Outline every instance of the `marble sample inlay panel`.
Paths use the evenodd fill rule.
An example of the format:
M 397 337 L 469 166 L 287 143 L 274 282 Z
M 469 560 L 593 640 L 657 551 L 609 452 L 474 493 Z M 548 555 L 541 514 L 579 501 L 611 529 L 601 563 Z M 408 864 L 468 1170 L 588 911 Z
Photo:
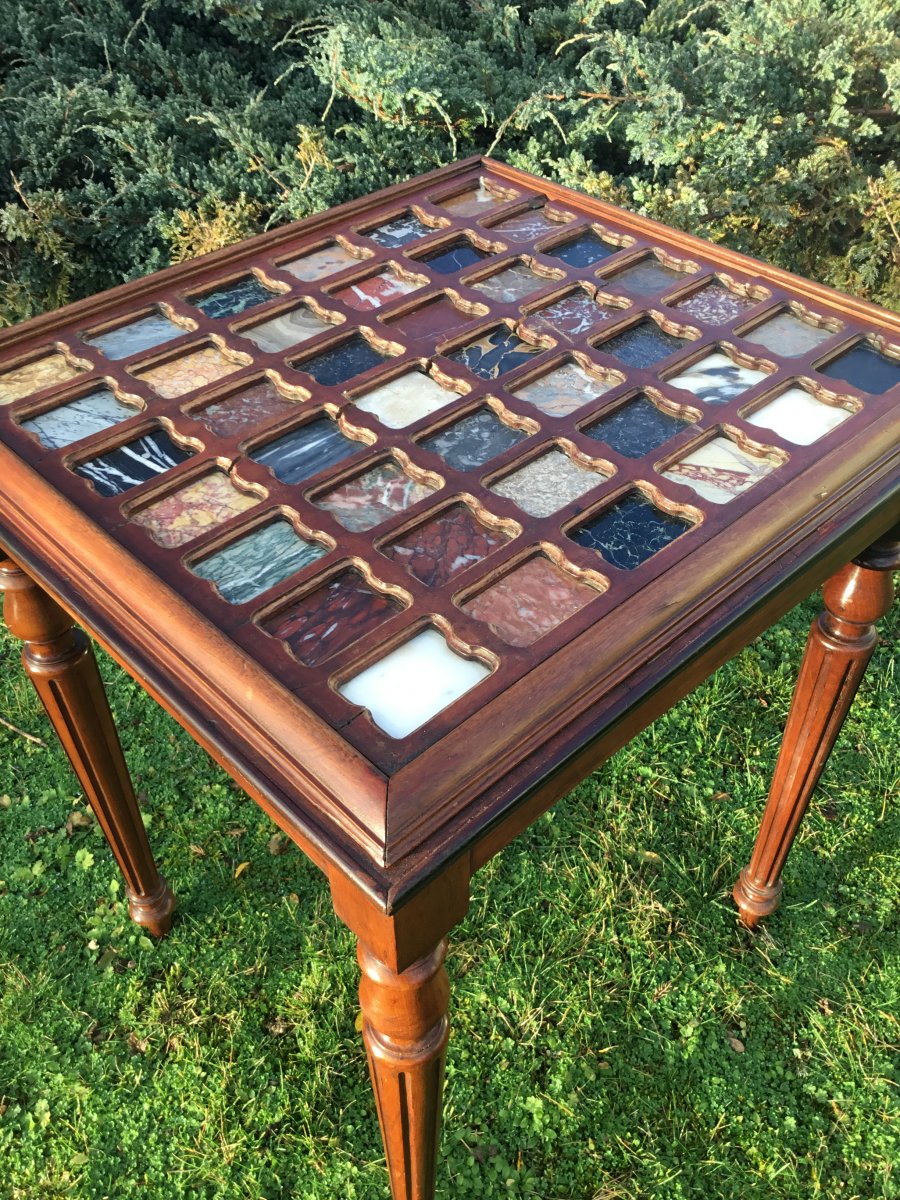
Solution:
M 343 434 L 335 421 L 327 416 L 322 416 L 288 432 L 275 440 L 253 450 L 249 456 L 255 461 L 268 468 L 282 483 L 293 484 L 303 481 L 340 462 L 364 448 L 364 443 L 349 438 Z
M 505 326 L 498 326 L 467 345 L 451 353 L 446 357 L 465 366 L 474 373 L 484 379 L 496 379 L 527 362 L 532 356 L 542 352 L 542 348 L 533 346 L 522 340 Z
M 698 448 L 662 472 L 663 476 L 690 488 L 703 498 L 717 504 L 727 503 L 752 487 L 781 464 L 780 458 L 774 455 L 754 455 L 744 450 L 729 438 L 719 435 Z
M 569 532 L 569 537 L 579 544 L 600 554 L 606 562 L 623 570 L 632 570 L 657 553 L 692 527 L 692 522 L 664 513 L 638 492 L 632 491 L 589 520 Z
M 443 388 L 429 376 L 420 371 L 410 371 L 367 393 L 354 401 L 355 407 L 376 417 L 381 424 L 393 429 L 403 428 L 459 399 L 459 393 Z
M 437 206 L 443 208 L 457 216 L 479 215 L 518 195 L 518 193 L 510 192 L 507 196 L 500 198 L 487 188 L 481 180 L 478 185 L 456 195 L 440 201 L 435 202 Z
M 260 349 L 268 353 L 277 353 L 310 339 L 327 330 L 334 330 L 334 325 L 320 317 L 308 305 L 302 304 L 293 309 L 251 327 L 245 327 L 235 331 L 252 342 Z
M 672 307 L 697 319 L 712 325 L 724 324 L 735 319 L 759 301 L 734 292 L 717 282 L 711 282 L 684 299 L 673 303 Z
M 268 380 L 251 386 L 240 392 L 189 414 L 205 425 L 218 437 L 243 436 L 263 424 L 297 410 L 298 401 L 292 401 L 281 395 Z
M 361 311 L 374 310 L 393 300 L 422 288 L 422 283 L 403 279 L 393 271 L 389 269 L 331 293 L 335 299 L 341 301 L 351 308 Z
M 791 312 L 782 312 L 742 335 L 745 340 L 762 345 L 782 357 L 796 357 L 804 355 L 817 346 L 836 335 L 830 330 L 810 324 L 796 316 Z
M 457 575 L 484 559 L 495 549 L 509 540 L 511 535 L 498 528 L 492 529 L 480 522 L 466 504 L 457 504 L 380 550 L 384 555 L 403 564 L 408 571 L 428 587 L 442 587 Z
M 562 220 L 551 220 L 542 210 L 530 210 L 507 219 L 492 227 L 491 232 L 497 232 L 510 241 L 519 242 L 531 242 L 552 232 L 559 232 L 566 222 Z
M 847 382 L 863 391 L 876 395 L 881 394 L 900 383 L 900 359 L 893 358 L 881 353 L 866 343 L 861 343 L 854 346 L 827 364 L 817 368 L 821 374 Z
M 677 282 L 686 280 L 693 272 L 683 273 L 666 266 L 652 255 L 609 277 L 610 287 L 623 287 L 635 294 L 650 295 L 671 287 Z
M 715 352 L 702 358 L 679 374 L 667 377 L 666 382 L 670 385 L 690 392 L 706 404 L 719 405 L 727 403 L 750 388 L 768 378 L 769 373 L 740 365 L 724 353 Z
M 96 334 L 81 334 L 81 340 L 94 347 L 110 359 L 118 360 L 163 344 L 188 332 L 159 311 L 124 325 Z
M 511 393 L 549 415 L 556 417 L 567 416 L 595 400 L 616 386 L 618 381 L 610 383 L 593 377 L 576 363 L 569 362 Z
M 435 249 L 416 260 L 426 263 L 435 271 L 441 274 L 451 274 L 459 271 L 490 256 L 490 252 L 481 249 L 464 237 L 448 244 Z
M 206 346 L 182 356 L 143 370 L 136 369 L 133 374 L 165 398 L 173 398 L 212 384 L 240 370 L 241 366 L 228 358 L 216 347 Z
M 538 275 L 523 263 L 516 263 L 482 280 L 467 285 L 499 303 L 512 303 L 551 285 L 553 280 Z
M 629 328 L 605 341 L 597 344 L 596 349 L 601 352 L 612 355 L 627 365 L 639 368 L 646 368 L 667 357 L 688 344 L 685 340 L 665 332 L 652 321 L 647 320 Z
M 153 502 L 131 516 L 132 521 L 145 529 L 152 539 L 163 547 L 172 548 L 187 544 L 217 526 L 260 503 L 260 497 L 238 489 L 224 472 L 216 471 L 197 479 L 174 492 Z
M 412 241 L 420 239 L 435 231 L 423 223 L 409 209 L 404 214 L 370 230 L 362 235 L 387 248 L 399 248 Z
M 597 596 L 598 592 L 543 556 L 539 556 L 525 562 L 475 597 L 460 606 L 471 616 L 488 624 L 503 641 L 518 647 L 528 646 L 572 616 Z
M 673 437 L 687 425 L 686 419 L 676 417 L 658 408 L 649 398 L 642 394 L 583 430 L 584 434 L 611 447 L 615 451 L 629 458 L 638 458 L 652 451 Z
M 338 690 L 350 703 L 367 709 L 374 723 L 392 737 L 397 739 L 407 736 L 490 675 L 490 669 L 480 661 L 465 658 L 451 650 L 442 634 L 437 629 L 426 629 L 340 686 Z
M 377 526 L 396 513 L 401 512 L 431 495 L 436 488 L 431 485 L 412 478 L 396 463 L 392 461 L 380 464 L 346 482 L 330 492 L 316 498 L 314 504 L 331 513 L 338 522 L 350 531 L 361 532 Z
M 750 424 L 773 431 L 787 441 L 800 445 L 810 445 L 855 414 L 842 407 L 823 402 L 802 388 L 793 386 L 744 418 Z
M 207 316 L 214 319 L 219 319 L 240 314 L 248 309 L 272 300 L 276 294 L 265 287 L 256 276 L 251 275 L 234 281 L 204 295 L 192 297 L 190 302 Z
M 26 420 L 22 421 L 22 428 L 35 435 L 42 444 L 50 449 L 58 449 L 136 416 L 141 410 L 132 405 L 121 402 L 107 388 L 99 388 L 83 396 Z
M 383 363 L 385 356 L 377 352 L 361 335 L 357 334 L 317 355 L 293 364 L 296 370 L 304 372 L 324 386 L 336 386 L 365 372 Z
M 441 295 L 396 318 L 384 318 L 390 321 L 390 328 L 409 338 L 432 336 L 449 331 L 475 319 L 475 315 L 457 308 L 448 297 Z
M 578 268 L 588 267 L 620 251 L 621 247 L 607 243 L 592 230 L 588 230 L 563 244 L 544 251 L 547 255 L 558 258 L 569 265 Z
M 492 491 L 511 500 L 530 516 L 547 517 L 603 483 L 609 476 L 597 468 L 591 469 L 577 464 L 562 449 L 554 448 L 490 486 Z
M 620 317 L 622 310 L 603 307 L 580 289 L 544 309 L 532 314 L 527 318 L 529 326 L 539 332 L 547 331 L 561 335 L 569 340 L 587 331 L 615 315 Z
M 313 563 L 329 552 L 325 547 L 300 536 L 287 520 L 276 520 L 240 537 L 212 555 L 190 565 L 191 572 L 214 584 L 225 600 L 233 604 L 246 603 Z
M 343 270 L 354 264 L 358 264 L 359 258 L 351 254 L 339 244 L 335 242 L 314 252 L 280 264 L 280 269 L 305 282 L 314 282 Z
M 146 482 L 185 462 L 194 453 L 181 448 L 164 429 L 155 429 L 145 434 L 94 458 L 75 465 L 72 470 L 90 481 L 101 496 L 115 496 Z
M 85 373 L 85 368 L 71 366 L 62 353 L 52 352 L 40 358 L 16 367 L 0 370 L 0 405 L 9 404 L 41 390 L 63 384 Z
M 508 426 L 497 417 L 491 409 L 484 407 L 420 443 L 425 448 L 437 453 L 451 466 L 461 471 L 474 470 L 529 436 L 525 431 Z
M 329 659 L 352 644 L 373 633 L 404 606 L 394 598 L 372 589 L 356 569 L 348 569 L 261 623 L 265 632 L 287 643 L 293 655 L 306 666 L 314 666 Z

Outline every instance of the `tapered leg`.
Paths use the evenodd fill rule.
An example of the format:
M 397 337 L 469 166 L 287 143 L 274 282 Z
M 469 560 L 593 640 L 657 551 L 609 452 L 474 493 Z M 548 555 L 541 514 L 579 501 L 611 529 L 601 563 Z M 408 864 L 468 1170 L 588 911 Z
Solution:
M 23 641 L 23 662 L 124 876 L 132 919 L 158 937 L 170 929 L 175 902 L 171 892 L 160 876 L 153 857 L 90 642 L 62 608 L 11 560 L 0 561 L 0 590 L 5 593 L 4 616 L 11 633 Z
M 894 596 L 890 571 L 900 565 L 900 540 L 897 529 L 831 578 L 823 588 L 824 610 L 813 623 L 803 659 L 761 827 L 749 865 L 742 870 L 733 894 L 743 923 L 751 928 L 778 907 L 782 888 L 781 873 L 796 834 L 876 644 L 875 622 L 889 610 Z

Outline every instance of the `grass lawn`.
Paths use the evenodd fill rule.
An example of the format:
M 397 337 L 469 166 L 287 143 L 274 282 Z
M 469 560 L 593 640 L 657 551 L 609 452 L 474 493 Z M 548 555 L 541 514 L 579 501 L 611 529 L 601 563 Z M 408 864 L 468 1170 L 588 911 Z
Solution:
M 448 966 L 454 995 L 439 1197 L 535 1197 L 545 1200 L 815 1197 L 900 1198 L 898 899 L 900 895 L 900 693 L 893 654 L 900 623 L 896 607 L 788 866 L 785 906 L 755 937 L 737 927 L 728 892 L 751 848 L 809 620 L 818 607 L 811 601 L 782 622 L 586 781 L 475 879 L 470 915 L 453 937 Z M 40 745 L 0 727 L 0 1197 L 4 1200 L 213 1200 L 387 1200 L 387 1184 L 360 1037 L 355 1029 L 357 972 L 351 937 L 333 916 L 324 880 L 171 719 L 107 658 L 100 662 L 160 862 L 180 901 L 171 937 L 156 946 L 128 921 L 115 866 L 18 663 L 18 648 L 3 634 L 0 716 L 42 740 Z

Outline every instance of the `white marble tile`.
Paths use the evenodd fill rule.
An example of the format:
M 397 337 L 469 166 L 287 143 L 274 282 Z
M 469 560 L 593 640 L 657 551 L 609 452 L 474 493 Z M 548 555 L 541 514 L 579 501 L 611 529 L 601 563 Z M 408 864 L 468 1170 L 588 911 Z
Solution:
M 354 402 L 356 407 L 363 411 L 371 413 L 385 426 L 395 429 L 405 427 L 459 399 L 459 394 L 441 387 L 430 377 L 418 370 L 404 374 L 359 398 Z
M 747 423 L 763 428 L 772 430 L 787 441 L 800 445 L 810 445 L 855 414 L 843 408 L 824 403 L 800 387 L 791 387 L 746 418 Z
M 664 476 L 689 487 L 704 499 L 717 504 L 727 503 L 750 488 L 781 464 L 774 455 L 759 456 L 748 453 L 727 437 L 719 436 L 701 446 L 662 472 Z
M 551 416 L 566 416 L 597 399 L 616 385 L 592 377 L 576 363 L 568 362 L 529 384 L 514 391 L 513 394 Z
M 349 702 L 367 708 L 374 722 L 393 738 L 405 737 L 430 719 L 489 675 L 490 669 L 479 661 L 462 657 L 451 650 L 442 634 L 435 629 L 426 629 L 339 687 L 340 692 Z
M 739 365 L 724 353 L 714 352 L 699 360 L 683 372 L 666 380 L 670 385 L 691 392 L 707 404 L 724 404 L 768 377 L 768 373 Z

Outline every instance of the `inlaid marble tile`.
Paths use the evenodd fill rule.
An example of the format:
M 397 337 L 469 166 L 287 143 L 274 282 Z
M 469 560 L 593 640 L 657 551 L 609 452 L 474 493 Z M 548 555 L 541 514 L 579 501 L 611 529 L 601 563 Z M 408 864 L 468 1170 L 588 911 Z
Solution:
M 12 368 L 0 369 L 0 405 L 8 404 L 44 389 L 63 384 L 85 373 L 83 368 L 74 367 L 69 364 L 63 354 L 55 351 L 28 363 Z
M 660 329 L 653 321 L 647 320 L 629 328 L 596 346 L 600 352 L 612 355 L 629 366 L 640 368 L 646 368 L 682 349 L 688 344 L 685 340 L 674 336 Z
M 804 355 L 835 335 L 827 329 L 807 323 L 790 312 L 782 312 L 748 332 L 741 335 L 747 340 L 764 346 L 774 353 L 784 357 L 796 357 Z
M 358 398 L 354 402 L 354 406 L 362 411 L 373 414 L 381 424 L 393 429 L 403 428 L 459 399 L 459 393 L 442 387 L 422 371 L 414 370 L 403 374 Z
M 496 379 L 527 362 L 533 355 L 541 353 L 541 349 L 524 342 L 505 326 L 500 326 L 448 355 L 450 359 L 465 366 L 474 373 L 485 379 Z
M 263 424 L 297 410 L 297 401 L 290 400 L 280 394 L 271 382 L 267 380 L 251 386 L 235 394 L 191 414 L 205 425 L 216 435 L 222 437 L 242 436 Z
M 603 381 L 592 377 L 576 363 L 569 362 L 511 393 L 549 415 L 556 417 L 569 415 L 600 397 L 618 384 Z
M 253 460 L 269 468 L 281 482 L 291 484 L 301 482 L 338 463 L 364 448 L 364 443 L 345 437 L 334 420 L 326 415 L 296 428 L 250 453 Z
M 599 420 L 583 430 L 584 434 L 611 447 L 615 451 L 627 457 L 637 458 L 652 451 L 673 437 L 684 428 L 687 422 L 660 409 L 646 396 L 639 395 L 609 415 Z
M 603 483 L 609 477 L 604 472 L 579 465 L 560 449 L 554 448 L 491 486 L 492 491 L 511 500 L 527 513 L 535 517 L 547 517 Z
M 306 666 L 314 666 L 329 659 L 361 639 L 370 636 L 404 606 L 399 601 L 371 588 L 358 570 L 348 569 L 307 595 L 295 601 L 262 623 L 265 632 L 287 643 L 293 655 Z
M 465 658 L 451 650 L 442 634 L 435 629 L 427 629 L 391 652 L 340 686 L 338 690 L 349 702 L 367 709 L 374 723 L 395 739 L 406 737 L 490 675 L 490 669 L 479 661 Z
M 475 319 L 475 315 L 456 307 L 448 297 L 442 295 L 430 300 L 418 307 L 399 317 L 390 319 L 390 328 L 409 339 L 435 335 L 447 332 Z
M 609 308 L 599 304 L 580 289 L 551 305 L 528 316 L 528 325 L 539 333 L 545 331 L 561 336 L 570 341 L 614 316 L 622 316 L 622 310 Z
M 663 512 L 634 490 L 580 526 L 570 531 L 569 536 L 577 543 L 599 553 L 605 561 L 624 570 L 633 570 L 691 528 L 691 523 Z
M 558 258 L 569 265 L 578 268 L 587 267 L 620 251 L 621 247 L 606 242 L 591 230 L 587 230 L 576 237 L 556 247 L 543 251 L 547 255 Z
M 669 268 L 654 257 L 648 257 L 608 278 L 611 287 L 623 287 L 635 294 L 647 295 L 656 293 L 672 287 L 676 282 L 684 282 L 690 275 Z
M 854 346 L 827 364 L 818 368 L 820 373 L 833 378 L 843 380 L 860 389 L 871 394 L 881 394 L 900 383 L 900 360 L 884 355 L 866 343 L 861 343 Z
M 440 201 L 435 201 L 436 205 L 450 212 L 456 216 L 465 216 L 478 215 L 495 207 L 519 193 L 511 193 L 502 198 L 496 195 L 484 185 L 483 181 L 479 181 L 477 186 Z
M 317 506 L 331 513 L 340 524 L 354 532 L 364 531 L 379 525 L 395 513 L 403 511 L 432 494 L 435 489 L 432 485 L 413 479 L 396 463 L 392 461 L 375 466 L 313 501 Z
M 300 536 L 287 520 L 277 520 L 260 527 L 230 543 L 219 551 L 190 566 L 193 573 L 214 584 L 224 599 L 233 604 L 246 603 L 318 560 L 329 551 L 323 546 Z
M 450 466 L 462 471 L 473 470 L 496 457 L 528 436 L 525 431 L 508 426 L 497 417 L 490 408 L 482 408 L 420 443 L 424 447 L 440 455 Z
M 378 274 L 357 282 L 333 293 L 333 296 L 355 310 L 365 311 L 377 309 L 391 301 L 420 289 L 424 284 L 403 279 L 392 270 L 388 269 Z
M 781 464 L 774 455 L 759 456 L 748 453 L 727 437 L 719 436 L 706 443 L 663 471 L 664 476 L 689 487 L 704 499 L 717 504 L 727 503 L 752 487 Z
M 240 370 L 241 366 L 228 358 L 215 347 L 206 346 L 182 356 L 143 370 L 135 370 L 134 374 L 164 398 L 173 398 L 212 384 Z
M 478 520 L 466 504 L 457 504 L 426 523 L 419 526 L 391 544 L 382 548 L 381 553 L 403 564 L 408 571 L 428 587 L 442 587 L 456 576 L 484 559 L 495 549 L 509 540 L 509 535 L 499 529 L 491 529 Z
M 669 385 L 689 391 L 705 403 L 713 405 L 725 404 L 767 378 L 769 373 L 740 365 L 723 352 L 712 352 L 678 374 L 667 378 Z
M 306 373 L 323 386 L 335 386 L 355 377 L 382 363 L 385 357 L 378 352 L 360 335 L 356 334 L 319 354 L 295 363 L 295 369 Z
M 343 270 L 354 264 L 358 264 L 360 260 L 335 242 L 314 252 L 280 264 L 280 269 L 305 282 L 314 282 Z
M 207 316 L 214 319 L 220 319 L 238 314 L 273 299 L 276 293 L 264 287 L 256 276 L 250 275 L 231 282 L 204 295 L 191 298 L 190 302 Z
M 90 393 L 22 422 L 22 427 L 35 435 L 42 444 L 50 449 L 58 449 L 136 416 L 142 410 L 132 405 L 122 403 L 107 388 L 98 388 Z
M 81 334 L 81 340 L 99 350 L 109 359 L 117 360 L 163 344 L 185 334 L 186 330 L 173 322 L 160 312 L 156 312 L 147 316 L 98 334 Z
M 334 330 L 334 325 L 318 316 L 308 305 L 301 304 L 293 309 L 251 327 L 237 330 L 240 336 L 248 339 L 266 353 L 278 353 L 318 335 L 327 330 Z
M 172 440 L 164 429 L 155 429 L 120 446 L 79 464 L 73 468 L 78 474 L 90 480 L 97 492 L 104 496 L 115 496 L 146 482 L 168 471 L 188 459 L 193 452 L 185 450 Z
M 847 409 L 821 401 L 803 389 L 795 386 L 787 390 L 744 418 L 750 424 L 773 431 L 789 442 L 800 445 L 810 445 L 854 415 Z
M 500 233 L 506 239 L 515 242 L 527 243 L 532 242 L 552 232 L 559 232 L 566 222 L 558 220 L 552 220 L 546 216 L 543 210 L 533 209 L 509 218 L 492 227 L 492 232 Z
M 711 282 L 688 297 L 674 303 L 673 307 L 697 319 L 712 325 L 724 324 L 735 319 L 748 309 L 755 305 L 757 301 L 734 292 L 717 282 Z
M 527 561 L 503 577 L 484 591 L 460 607 L 471 616 L 488 624 L 501 639 L 511 645 L 521 647 L 530 645 L 572 616 L 598 595 L 596 590 L 541 555 Z
M 419 220 L 411 211 L 407 210 L 404 214 L 366 232 L 363 236 L 367 237 L 386 248 L 398 248 L 412 241 L 422 238 L 435 231 Z
M 473 282 L 468 285 L 498 303 L 512 303 L 551 285 L 553 281 L 538 275 L 522 263 L 516 263 L 478 282 Z
M 228 520 L 260 503 L 259 496 L 239 490 L 223 471 L 215 471 L 195 480 L 174 492 L 157 500 L 132 515 L 131 520 L 145 530 L 156 543 L 167 548 L 172 548 L 187 544 Z
M 426 263 L 435 271 L 442 274 L 451 274 L 459 271 L 490 256 L 489 252 L 481 249 L 465 238 L 461 238 L 449 244 L 434 250 L 423 256 L 418 260 Z

